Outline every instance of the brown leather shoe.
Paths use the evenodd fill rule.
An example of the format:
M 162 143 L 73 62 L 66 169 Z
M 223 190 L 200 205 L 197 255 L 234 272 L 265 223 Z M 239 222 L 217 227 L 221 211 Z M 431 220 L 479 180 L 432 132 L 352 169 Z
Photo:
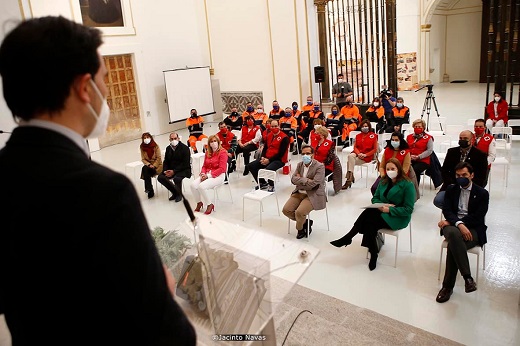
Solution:
M 473 278 L 469 277 L 471 278 L 465 279 L 465 292 L 468 293 L 472 292 L 477 290 L 477 288 L 476 284 L 473 279 Z
M 448 288 L 444 288 L 444 286 L 439 292 L 436 298 L 436 301 L 439 303 L 443 303 L 448 301 L 453 292 L 453 290 Z
M 196 209 L 193 211 L 197 212 L 201 212 L 200 211 L 203 206 L 203 203 L 202 202 L 198 202 L 196 206 Z

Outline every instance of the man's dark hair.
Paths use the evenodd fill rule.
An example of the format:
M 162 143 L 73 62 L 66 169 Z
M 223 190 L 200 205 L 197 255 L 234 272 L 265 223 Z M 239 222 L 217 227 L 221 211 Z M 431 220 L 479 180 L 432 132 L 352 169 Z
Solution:
M 471 164 L 463 161 L 464 162 L 460 162 L 455 166 L 454 171 L 463 170 L 461 169 L 467 168 L 468 171 L 471 175 L 474 171 L 474 170 Z
M 481 122 L 485 124 L 486 121 L 482 118 L 478 118 L 480 119 L 476 119 L 474 122 L 474 124 L 479 123 L 477 122 Z
M 314 154 L 314 148 L 312 146 L 305 144 L 303 146 L 302 144 L 301 151 L 303 151 L 303 149 L 309 148 L 311 149 L 311 153 Z
M 0 73 L 2 77 L 4 98 L 14 117 L 28 120 L 34 117 L 37 113 L 46 112 L 52 113 L 62 110 L 66 99 L 69 95 L 71 86 L 76 77 L 86 74 L 91 74 L 93 79 L 99 69 L 100 65 L 97 49 L 102 43 L 101 33 L 98 29 L 90 28 L 71 21 L 63 17 L 56 17 L 48 16 L 25 21 L 20 24 L 6 36 L 0 48 Z
M 219 129 L 221 125 L 227 125 L 222 121 L 218 123 L 218 124 Z

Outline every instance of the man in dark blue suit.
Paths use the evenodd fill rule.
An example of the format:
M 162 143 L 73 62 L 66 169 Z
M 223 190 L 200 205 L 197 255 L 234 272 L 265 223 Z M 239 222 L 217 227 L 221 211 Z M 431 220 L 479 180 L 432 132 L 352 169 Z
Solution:
M 452 184 L 447 188 L 443 205 L 443 213 L 446 219 L 439 222 L 438 225 L 448 244 L 447 248 L 446 267 L 442 287 L 437 296 L 436 301 L 442 303 L 449 300 L 455 284 L 457 274 L 459 270 L 465 281 L 465 292 L 469 293 L 478 289 L 471 275 L 467 253 L 467 250 L 477 246 L 482 246 L 487 242 L 486 233 L 485 217 L 488 210 L 489 198 L 488 191 L 472 182 L 474 175 L 473 167 L 467 162 L 460 162 L 455 167 L 456 184 Z
M 85 138 L 96 138 L 104 134 L 110 113 L 106 98 L 109 93 L 105 80 L 107 70 L 97 49 L 102 44 L 101 31 L 78 24 L 62 17 L 41 17 L 22 22 L 6 36 L 0 47 L 0 72 L 5 100 L 15 119 L 20 122 L 0 153 L 0 190 L 5 197 L 0 230 L 0 310 L 4 315 L 14 345 L 37 345 L 47 341 L 54 345 L 196 345 L 196 336 L 193 327 L 173 297 L 174 286 L 171 272 L 163 266 L 133 184 L 125 176 L 91 160 Z

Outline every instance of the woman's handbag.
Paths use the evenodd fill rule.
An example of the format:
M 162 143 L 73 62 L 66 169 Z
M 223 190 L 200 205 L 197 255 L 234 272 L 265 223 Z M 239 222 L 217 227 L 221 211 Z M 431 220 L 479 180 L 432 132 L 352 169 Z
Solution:
M 384 236 L 381 232 L 377 232 L 376 237 L 376 244 L 379 252 L 382 247 L 384 244 Z

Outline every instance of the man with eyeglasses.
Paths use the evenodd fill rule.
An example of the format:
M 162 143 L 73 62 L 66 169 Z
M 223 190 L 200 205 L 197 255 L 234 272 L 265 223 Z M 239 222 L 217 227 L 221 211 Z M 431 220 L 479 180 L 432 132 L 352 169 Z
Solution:
M 174 200 L 179 203 L 182 199 L 181 195 L 176 191 L 176 185 L 180 191 L 182 188 L 182 179 L 191 177 L 191 155 L 188 146 L 181 142 L 177 133 L 171 132 L 169 137 L 170 145 L 166 148 L 164 161 L 163 164 L 163 172 L 158 177 L 158 181 L 171 192 L 170 201 Z

